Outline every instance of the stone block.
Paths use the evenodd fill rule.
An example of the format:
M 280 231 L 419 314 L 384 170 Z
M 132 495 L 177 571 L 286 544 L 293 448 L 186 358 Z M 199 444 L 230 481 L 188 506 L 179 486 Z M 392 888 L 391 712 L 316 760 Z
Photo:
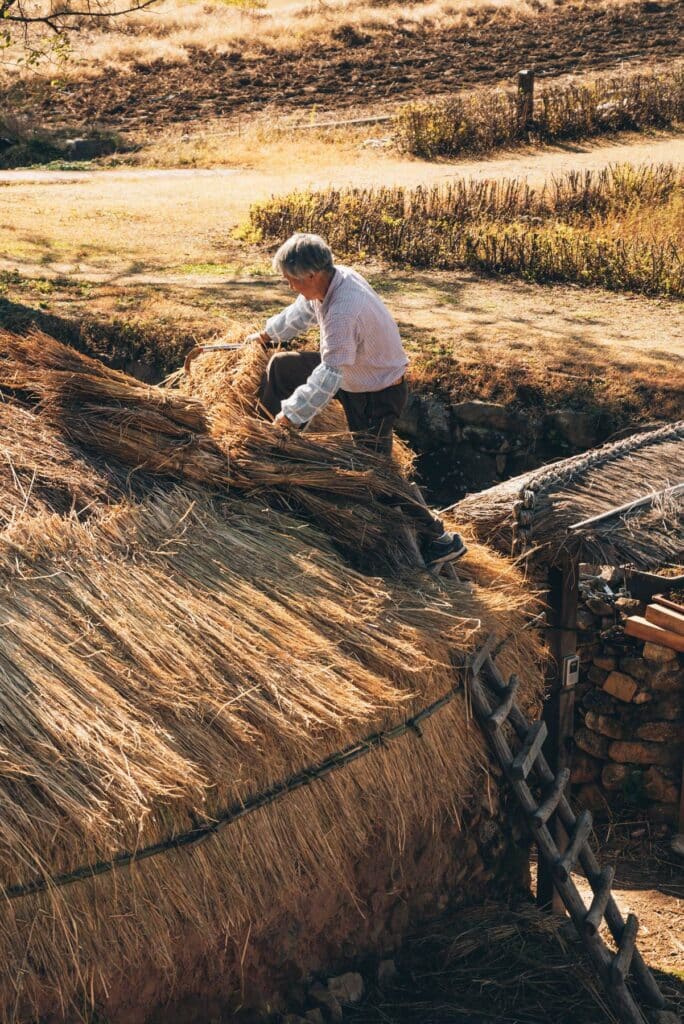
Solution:
M 620 671 L 613 671 L 608 675 L 603 684 L 603 690 L 622 702 L 629 703 L 637 692 L 638 686 L 635 680 L 630 676 Z
M 358 1002 L 362 999 L 364 992 L 364 982 L 362 976 L 357 972 L 348 972 L 339 976 L 328 978 L 328 991 L 342 1004 L 354 1004 Z
M 401 436 L 405 436 L 412 440 L 418 439 L 421 434 L 421 416 L 422 402 L 419 396 L 414 392 L 409 392 L 408 400 L 400 418 L 397 422 L 397 431 Z
M 660 694 L 665 693 L 676 693 L 684 690 L 684 675 L 680 670 L 678 665 L 672 667 L 665 665 L 651 674 L 651 678 L 646 682 L 650 689 Z
M 643 788 L 644 792 L 650 799 L 660 803 L 676 803 L 679 798 L 679 790 L 677 785 L 654 766 L 650 766 L 644 773 L 643 778 Z
M 463 437 L 464 441 L 468 442 L 477 450 L 496 455 L 500 452 L 500 448 L 505 438 L 500 432 L 484 427 L 466 426 L 463 430 Z
M 617 706 L 616 702 L 609 694 L 602 690 L 596 689 L 591 689 L 582 697 L 582 706 L 588 710 L 595 710 L 599 709 L 609 711 L 614 710 Z
M 594 615 L 603 616 L 613 616 L 614 612 L 614 607 L 609 601 L 602 597 L 598 596 L 591 596 L 585 601 L 586 605 Z
M 679 744 L 684 742 L 684 722 L 668 721 L 659 721 L 655 720 L 638 726 L 636 733 L 637 738 L 642 739 L 650 740 L 661 743 L 670 743 Z
M 666 647 L 646 641 L 643 650 L 643 658 L 657 664 L 662 664 L 677 661 L 677 652 Z
M 641 777 L 641 771 L 629 765 L 613 763 L 608 763 L 603 766 L 601 777 L 601 781 L 604 788 L 611 791 L 623 789 L 628 782 L 634 779 L 635 775 Z
M 343 1013 L 341 1005 L 339 1001 L 328 989 L 328 988 L 319 982 L 310 987 L 309 994 L 312 999 L 325 1007 L 331 1020 L 339 1024 L 343 1019 Z
M 504 405 L 476 400 L 459 402 L 452 407 L 454 417 L 463 424 L 488 428 L 505 432 L 520 433 L 526 431 L 527 419 L 516 411 L 509 409 Z
M 555 432 L 572 447 L 582 449 L 593 447 L 599 439 L 597 414 L 565 408 L 552 411 L 544 420 L 544 432 Z
M 572 759 L 571 780 L 572 784 L 580 784 L 592 782 L 598 779 L 601 772 L 601 768 L 602 762 L 580 750 L 575 752 Z
M 598 655 L 593 658 L 593 665 L 601 669 L 609 672 L 617 669 L 618 664 L 618 660 L 615 656 L 609 655 Z
M 592 641 L 578 646 L 578 653 L 581 662 L 591 662 L 596 657 L 602 655 L 603 651 L 601 643 L 597 641 Z
M 305 1012 L 305 1017 L 309 1024 L 325 1024 L 324 1018 L 322 1012 L 319 1008 L 315 1008 Z
M 575 733 L 575 743 L 577 747 L 592 756 L 602 760 L 607 759 L 609 750 L 610 743 L 608 739 L 584 727 L 580 727 Z
M 653 696 L 650 691 L 646 690 L 641 690 L 633 697 L 632 703 L 636 705 L 643 705 L 653 701 Z
M 616 598 L 615 605 L 621 615 L 626 617 L 632 615 L 643 615 L 645 608 L 644 603 L 635 598 L 623 596 Z
M 586 678 L 597 687 L 602 687 L 608 676 L 608 671 L 600 668 L 593 664 L 588 670 L 586 674 Z
M 393 959 L 384 959 L 378 964 L 377 973 L 377 980 L 380 987 L 384 987 L 389 985 L 396 979 L 398 974 L 396 964 Z
M 588 608 L 580 606 L 577 611 L 577 625 L 579 630 L 585 631 L 593 634 L 598 630 L 598 621 Z
M 426 426 L 432 440 L 440 444 L 447 444 L 452 440 L 448 406 L 440 400 L 436 398 L 431 398 L 423 400 L 423 409 Z
M 647 681 L 652 674 L 653 670 L 642 658 L 631 656 L 624 656 L 619 659 L 619 666 L 621 671 L 631 676 L 638 681 Z
M 639 722 L 654 721 L 675 721 L 679 719 L 684 719 L 684 693 L 679 694 L 675 694 L 659 696 L 655 699 L 646 707 L 641 710 L 639 714 Z
M 621 763 L 638 764 L 669 765 L 677 763 L 680 758 L 680 753 L 676 746 L 667 745 L 646 741 L 614 741 L 609 744 L 608 756 L 611 760 Z
M 627 725 L 615 717 L 599 713 L 589 710 L 585 716 L 585 725 L 592 731 L 613 739 L 629 739 L 633 733 Z

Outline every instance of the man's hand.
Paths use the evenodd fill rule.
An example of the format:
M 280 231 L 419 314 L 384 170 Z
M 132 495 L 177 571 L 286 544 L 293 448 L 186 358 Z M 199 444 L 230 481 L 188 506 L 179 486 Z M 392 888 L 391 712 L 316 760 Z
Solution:
M 268 347 L 271 343 L 272 339 L 270 337 L 264 330 L 260 332 L 255 332 L 249 335 L 245 339 L 245 344 L 256 343 L 262 344 L 264 347 Z
M 274 419 L 273 424 L 285 432 L 296 429 L 296 425 L 281 412 L 278 413 Z

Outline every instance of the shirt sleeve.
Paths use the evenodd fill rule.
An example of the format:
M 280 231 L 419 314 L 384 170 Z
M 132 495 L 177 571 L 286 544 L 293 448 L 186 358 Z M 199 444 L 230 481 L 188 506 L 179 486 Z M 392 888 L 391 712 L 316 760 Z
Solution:
M 298 387 L 289 398 L 282 402 L 281 411 L 291 422 L 299 427 L 310 420 L 327 405 L 336 394 L 341 384 L 342 376 L 338 370 L 322 362 L 312 372 L 306 382 Z
M 301 295 L 291 304 L 282 311 L 269 319 L 266 324 L 265 329 L 270 338 L 279 342 L 287 342 L 305 332 L 315 322 L 315 314 L 312 304 Z

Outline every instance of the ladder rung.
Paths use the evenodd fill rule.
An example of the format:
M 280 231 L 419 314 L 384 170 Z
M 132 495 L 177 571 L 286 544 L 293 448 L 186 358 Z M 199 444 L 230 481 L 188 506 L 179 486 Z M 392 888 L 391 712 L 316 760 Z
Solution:
M 491 729 L 499 729 L 507 719 L 516 697 L 519 686 L 519 680 L 516 675 L 511 675 L 506 694 L 503 700 L 495 710 L 490 715 L 488 721 L 488 727 Z
M 536 758 L 540 752 L 547 735 L 547 727 L 542 719 L 530 725 L 521 749 L 513 760 L 510 770 L 512 778 L 519 780 L 526 779 Z
M 583 810 L 576 820 L 570 842 L 566 850 L 556 863 L 554 868 L 558 878 L 562 881 L 567 881 L 579 855 L 581 849 L 591 832 L 593 824 L 593 819 L 590 810 Z
M 567 786 L 570 780 L 570 769 L 564 767 L 558 774 L 555 779 L 552 787 L 534 814 L 532 820 L 535 827 L 540 828 L 547 822 L 556 809 L 561 797 Z
M 583 922 L 583 929 L 589 935 L 595 935 L 598 931 L 611 895 L 611 889 L 615 873 L 614 867 L 607 866 L 603 868 L 598 877 L 595 887 L 592 881 L 594 896 L 591 906 Z
M 629 971 L 631 962 L 635 947 L 637 933 L 639 925 L 638 919 L 634 914 L 630 913 L 627 918 L 620 940 L 618 951 L 611 964 L 611 978 L 614 983 L 624 982 Z
M 474 675 L 478 675 L 482 667 L 489 657 L 496 642 L 496 638 L 495 634 L 490 634 L 481 649 L 475 655 L 471 663 L 471 670 Z

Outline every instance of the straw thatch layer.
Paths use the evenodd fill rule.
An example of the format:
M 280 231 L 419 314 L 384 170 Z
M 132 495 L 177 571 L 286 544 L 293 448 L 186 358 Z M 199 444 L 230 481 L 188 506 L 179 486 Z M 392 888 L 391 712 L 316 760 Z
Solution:
M 379 498 L 402 479 L 360 462 L 348 439 L 285 438 L 275 443 L 267 425 L 239 419 L 237 439 L 198 403 L 94 370 L 79 357 L 62 369 L 57 348 L 34 336 L 25 350 L 4 336 L 0 371 L 13 466 L 5 480 L 9 496 L 0 543 L 0 884 L 5 895 L 0 923 L 0 1020 L 9 1021 L 51 1011 L 55 1019 L 74 1019 L 110 999 L 131 966 L 171 986 L 209 951 L 223 950 L 235 979 L 250 961 L 247 949 L 267 946 L 274 919 L 315 928 L 298 918 L 318 892 L 342 894 L 352 920 L 361 867 L 381 851 L 398 878 L 408 868 L 419 838 L 453 829 L 488 785 L 486 749 L 460 692 L 422 725 L 343 767 L 213 832 L 200 844 L 178 848 L 173 838 L 198 830 L 295 773 L 400 722 L 459 685 L 464 656 L 492 630 L 507 640 L 498 659 L 503 671 L 519 674 L 524 700 L 535 702 L 541 686 L 539 641 L 524 626 L 531 612 L 518 575 L 502 557 L 475 547 L 464 561 L 466 582 L 439 583 L 426 573 L 382 578 L 360 573 L 341 557 L 330 538 L 310 521 L 275 510 L 263 497 L 292 497 L 287 474 L 296 475 L 296 493 L 316 495 L 323 507 L 319 521 L 329 524 L 338 497 L 323 490 L 325 479 L 343 477 L 336 493 L 370 501 L 380 523 Z M 243 499 L 218 487 L 215 466 L 223 465 L 233 480 L 232 447 L 250 453 L 252 479 L 278 477 Z M 88 867 L 155 844 L 151 857 L 88 877 Z M 136 445 L 145 455 L 137 492 L 123 495 Z M 178 454 L 175 430 L 204 440 Z M 36 482 L 60 478 L 63 489 L 37 491 Z M 67 885 L 53 881 L 67 872 L 78 876 Z M 142 1005 L 148 997 L 142 988 L 129 996 Z M 199 466 L 207 468 L 207 486 L 199 487 Z
M 538 564 L 553 564 L 565 554 L 578 554 L 587 561 L 610 564 L 630 563 L 646 569 L 680 561 L 684 553 L 684 493 L 667 493 L 667 489 L 684 482 L 684 420 L 656 430 L 644 432 L 504 482 L 479 494 L 470 495 L 453 507 L 453 515 L 470 524 L 478 539 L 512 555 L 525 554 Z M 641 498 L 665 491 L 654 500 L 575 531 L 569 527 Z

